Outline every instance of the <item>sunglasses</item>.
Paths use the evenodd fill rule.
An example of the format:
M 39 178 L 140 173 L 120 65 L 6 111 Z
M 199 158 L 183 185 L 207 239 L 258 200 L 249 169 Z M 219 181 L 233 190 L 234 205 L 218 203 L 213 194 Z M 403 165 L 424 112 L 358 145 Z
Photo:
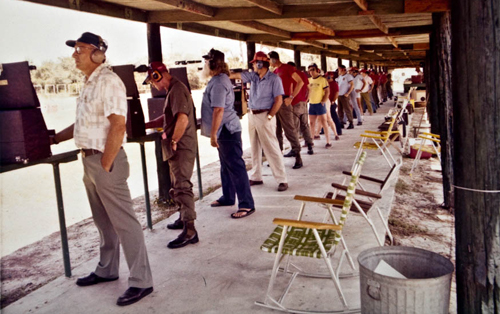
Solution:
M 79 55 L 82 53 L 82 49 L 96 50 L 95 49 L 97 48 L 80 46 L 75 46 L 77 47 L 74 47 L 75 52 Z

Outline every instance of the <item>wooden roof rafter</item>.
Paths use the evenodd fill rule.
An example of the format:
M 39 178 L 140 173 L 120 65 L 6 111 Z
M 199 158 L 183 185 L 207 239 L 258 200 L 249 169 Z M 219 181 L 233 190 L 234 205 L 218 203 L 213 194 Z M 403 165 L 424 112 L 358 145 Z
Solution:
M 276 14 L 281 15 L 283 11 L 283 5 L 277 3 L 271 0 L 244 0 L 246 1 L 254 4 L 263 9 Z
M 154 1 L 166 4 L 179 9 L 185 11 L 207 17 L 213 17 L 216 12 L 216 8 L 215 8 L 195 2 L 188 0 L 152 0 Z

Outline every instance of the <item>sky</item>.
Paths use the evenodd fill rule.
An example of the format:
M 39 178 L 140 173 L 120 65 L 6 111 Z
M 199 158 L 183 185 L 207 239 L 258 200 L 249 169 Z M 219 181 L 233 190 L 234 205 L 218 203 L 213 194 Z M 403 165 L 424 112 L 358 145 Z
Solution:
M 143 23 L 43 5 L 16 0 L 0 0 L 0 63 L 16 62 L 28 60 L 31 64 L 39 66 L 45 61 L 55 61 L 60 57 L 66 57 L 71 56 L 72 52 L 71 48 L 65 45 L 66 40 L 75 40 L 80 37 L 82 33 L 88 31 L 99 35 L 108 42 L 107 60 L 113 65 L 126 64 L 135 64 L 147 62 L 147 25 Z M 170 60 L 168 56 L 173 54 L 201 56 L 213 47 L 222 50 L 224 46 L 232 53 L 242 55 L 246 59 L 246 45 L 238 41 L 202 35 L 161 27 L 162 47 L 164 62 L 169 63 L 177 60 Z

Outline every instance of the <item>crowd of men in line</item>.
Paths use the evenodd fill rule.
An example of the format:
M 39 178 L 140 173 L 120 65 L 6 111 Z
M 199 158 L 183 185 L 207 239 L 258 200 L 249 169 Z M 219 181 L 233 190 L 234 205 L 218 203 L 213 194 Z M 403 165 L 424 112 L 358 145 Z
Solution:
M 211 145 L 218 149 L 221 167 L 222 196 L 212 203 L 212 207 L 233 206 L 238 198 L 238 210 L 229 217 L 236 219 L 247 217 L 256 211 L 250 186 L 263 184 L 262 171 L 262 152 L 266 157 L 273 175 L 278 184 L 278 191 L 287 191 L 288 185 L 283 156 L 283 131 L 291 145 L 291 150 L 284 157 L 296 157 L 293 169 L 303 168 L 299 131 L 303 135 L 308 154 L 313 154 L 314 139 L 319 139 L 319 129 L 323 128 L 327 142 L 326 148 L 332 147 L 329 134 L 329 126 L 338 140 L 344 124 L 349 123 L 347 129 L 353 129 L 353 108 L 358 120 L 358 125 L 362 124 L 362 113 L 367 108 L 370 114 L 376 111 L 380 100 L 391 96 L 387 76 L 351 68 L 350 73 L 340 64 L 338 73 L 328 72 L 325 78 L 316 64 L 308 66 L 309 76 L 291 64 L 281 64 L 279 54 L 273 51 L 268 54 L 258 51 L 251 62 L 253 66 L 253 72 L 230 73 L 223 52 L 212 49 L 206 54 L 202 73 L 209 81 L 203 97 L 201 134 L 210 138 Z M 121 245 L 130 273 L 128 283 L 129 287 L 117 300 L 117 305 L 125 306 L 136 302 L 153 292 L 153 280 L 142 228 L 135 215 L 128 185 L 129 166 L 126 154 L 122 146 L 126 141 L 127 98 L 124 83 L 105 63 L 108 43 L 99 36 L 86 31 L 78 40 L 67 40 L 66 45 L 74 49 L 72 56 L 78 69 L 85 75 L 85 83 L 78 99 L 75 123 L 55 135 L 50 142 L 54 144 L 74 138 L 76 146 L 81 149 L 85 185 L 94 221 L 100 235 L 100 258 L 94 272 L 77 280 L 76 285 L 83 287 L 118 280 Z M 171 75 L 163 62 L 153 62 L 149 66 L 145 84 L 151 84 L 158 90 L 167 91 L 163 115 L 145 124 L 147 128 L 163 128 L 161 145 L 164 160 L 169 162 L 172 186 L 169 194 L 178 206 L 180 215 L 168 228 L 182 230 L 178 237 L 168 243 L 167 248 L 174 249 L 200 242 L 195 225 L 196 214 L 191 180 L 197 148 L 197 137 L 193 101 L 187 86 Z M 234 91 L 230 79 L 237 79 L 250 84 L 249 112 L 248 123 L 252 157 L 252 169 L 248 175 L 242 156 L 241 124 L 234 107 Z M 337 116 L 335 101 L 339 103 Z

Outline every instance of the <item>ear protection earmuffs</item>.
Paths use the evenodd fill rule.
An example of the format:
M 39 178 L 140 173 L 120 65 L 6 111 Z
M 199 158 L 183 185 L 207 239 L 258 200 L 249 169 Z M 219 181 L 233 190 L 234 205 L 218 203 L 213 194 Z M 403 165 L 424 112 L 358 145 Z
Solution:
M 256 60 L 256 65 L 257 69 L 262 69 L 264 66 L 264 61 L 262 61 L 258 60 L 257 62 Z
M 92 52 L 91 57 L 92 62 L 99 64 L 101 64 L 105 62 L 106 58 L 105 53 L 107 49 L 107 45 L 105 41 L 100 37 L 99 38 L 99 47 Z
M 150 79 L 151 79 L 156 82 L 157 82 L 161 81 L 163 77 L 161 73 L 157 70 L 153 70 L 150 75 Z
M 209 60 L 208 66 L 209 64 L 209 68 L 212 72 L 213 71 L 216 69 L 217 63 L 214 59 L 209 59 L 208 62 Z

